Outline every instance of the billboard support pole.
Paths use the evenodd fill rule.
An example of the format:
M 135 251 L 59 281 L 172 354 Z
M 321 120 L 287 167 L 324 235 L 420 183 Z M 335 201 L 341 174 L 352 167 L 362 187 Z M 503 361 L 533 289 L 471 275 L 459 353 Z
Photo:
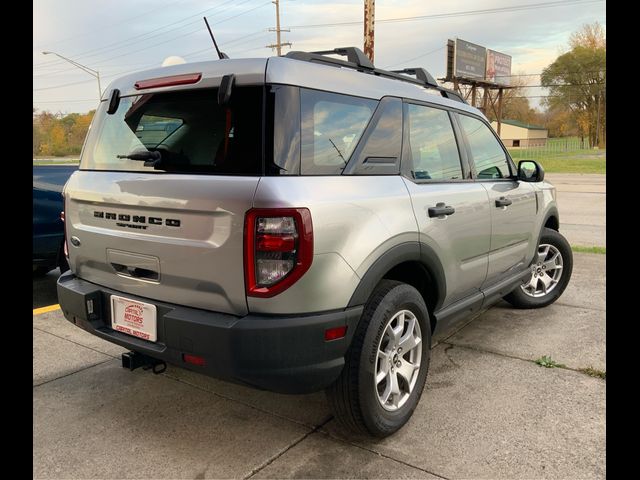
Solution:
M 498 102 L 497 123 L 497 132 L 498 136 L 500 136 L 501 130 L 501 120 L 502 116 L 503 100 L 503 88 L 498 89 Z
M 475 84 L 471 87 L 471 104 L 474 108 L 476 105 L 476 98 L 477 88 Z
M 482 110 L 485 115 L 487 115 L 488 99 L 488 89 L 485 88 L 484 90 L 483 99 L 483 105 Z

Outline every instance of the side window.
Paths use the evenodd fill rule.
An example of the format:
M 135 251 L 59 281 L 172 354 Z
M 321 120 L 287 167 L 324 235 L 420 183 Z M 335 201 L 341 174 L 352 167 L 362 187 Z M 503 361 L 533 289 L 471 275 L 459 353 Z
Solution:
M 344 95 L 305 89 L 301 89 L 300 93 L 302 130 L 301 141 L 301 175 L 337 175 L 341 174 L 367 125 L 377 105 L 378 101 Z
M 426 106 L 411 104 L 405 104 L 405 115 L 408 131 L 408 141 L 403 158 L 403 170 L 415 179 L 446 180 L 462 179 L 463 175 L 459 153 L 450 117 L 447 111 Z
M 399 174 L 399 169 L 402 140 L 402 103 L 401 99 L 393 97 L 382 98 L 376 111 L 353 155 L 354 159 L 344 173 L 349 174 L 353 173 L 357 175 L 380 175 Z
M 474 163 L 478 179 L 485 179 L 508 178 L 511 174 L 506 154 L 498 141 L 488 126 L 479 120 L 469 116 L 460 114 L 458 117 L 462 128 L 467 138 L 469 144 L 471 156 Z

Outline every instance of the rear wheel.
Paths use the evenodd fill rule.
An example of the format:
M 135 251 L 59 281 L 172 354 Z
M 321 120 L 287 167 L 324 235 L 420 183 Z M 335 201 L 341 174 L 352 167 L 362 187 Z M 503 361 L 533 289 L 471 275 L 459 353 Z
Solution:
M 340 377 L 327 390 L 327 396 L 336 418 L 346 428 L 382 437 L 392 434 L 404 425 L 412 415 L 423 391 L 429 365 L 431 334 L 427 309 L 421 294 L 413 287 L 397 281 L 383 280 L 374 291 L 365 307 Z
M 538 251 L 531 266 L 531 275 L 526 282 L 504 297 L 506 301 L 518 308 L 539 308 L 544 307 L 556 301 L 562 294 L 567 286 L 572 274 L 573 259 L 571 247 L 565 238 L 557 231 L 545 228 L 538 247 Z

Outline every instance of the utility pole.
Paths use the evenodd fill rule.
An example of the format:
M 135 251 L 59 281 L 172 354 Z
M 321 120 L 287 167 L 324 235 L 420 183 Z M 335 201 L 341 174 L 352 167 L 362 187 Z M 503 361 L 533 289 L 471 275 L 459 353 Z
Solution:
M 375 0 L 364 0 L 364 52 L 373 64 L 374 61 L 374 27 L 375 5 Z
M 276 28 L 270 28 L 269 31 L 276 31 L 276 43 L 267 46 L 267 48 L 276 48 L 277 54 L 279 56 L 281 56 L 281 48 L 284 46 L 289 46 L 293 45 L 289 42 L 281 42 L 281 32 L 288 32 L 291 30 L 285 29 L 281 29 L 280 26 L 279 0 L 273 0 L 272 3 L 275 4 L 276 10 Z
M 600 120 L 600 109 L 601 89 L 598 93 L 597 117 L 596 131 L 595 140 L 595 147 L 599 149 L 599 140 Z

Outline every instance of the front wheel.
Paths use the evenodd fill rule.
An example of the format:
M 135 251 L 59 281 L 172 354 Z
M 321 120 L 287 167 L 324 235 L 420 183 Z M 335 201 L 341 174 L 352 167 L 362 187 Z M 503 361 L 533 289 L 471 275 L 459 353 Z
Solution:
M 571 247 L 565 238 L 558 232 L 549 228 L 545 228 L 540 240 L 537 254 L 530 268 L 531 274 L 527 281 L 503 298 L 516 308 L 539 308 L 544 307 L 554 302 L 561 296 L 568 284 L 572 273 L 573 259 Z
M 413 287 L 397 281 L 383 280 L 374 291 L 366 305 L 358 326 L 341 375 L 327 390 L 327 397 L 337 420 L 348 429 L 382 437 L 392 434 L 404 425 L 412 415 L 421 396 L 426 379 L 429 364 L 431 336 L 430 325 L 427 308 L 420 293 Z

